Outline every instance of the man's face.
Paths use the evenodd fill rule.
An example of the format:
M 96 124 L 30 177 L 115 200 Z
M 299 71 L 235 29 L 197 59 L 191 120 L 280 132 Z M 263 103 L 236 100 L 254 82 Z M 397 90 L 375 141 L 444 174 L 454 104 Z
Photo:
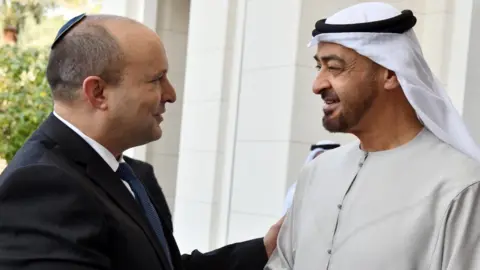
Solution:
M 116 90 L 115 97 L 110 101 L 111 109 L 109 117 L 117 125 L 121 125 L 117 129 L 123 130 L 124 134 L 124 138 L 129 140 L 128 144 L 137 145 L 141 145 L 159 139 L 163 133 L 159 125 L 163 120 L 162 114 L 167 110 L 165 106 L 167 102 L 172 103 L 176 101 L 176 95 L 175 91 L 167 77 L 168 65 L 167 57 L 162 43 L 156 35 L 152 36 L 147 30 L 147 33 L 140 33 L 136 37 L 132 36 L 127 38 L 132 39 L 131 43 L 124 48 L 127 63 L 121 85 Z
M 323 110 L 324 111 L 323 124 L 324 128 L 331 132 L 350 132 L 354 129 L 361 123 L 362 119 L 369 110 L 376 99 L 379 89 L 379 85 L 377 81 L 376 65 L 370 60 L 360 55 L 352 50 L 337 44 L 329 43 L 319 43 L 315 57 L 319 71 L 313 85 L 313 92 L 322 96 L 325 103 Z

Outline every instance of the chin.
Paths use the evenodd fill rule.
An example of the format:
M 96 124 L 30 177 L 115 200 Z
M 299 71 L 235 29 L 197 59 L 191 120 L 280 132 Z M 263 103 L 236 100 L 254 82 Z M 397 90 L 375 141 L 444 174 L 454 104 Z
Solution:
M 323 127 L 328 131 L 332 133 L 344 133 L 348 132 L 348 126 L 341 118 L 335 117 L 330 117 L 324 116 L 322 120 Z
M 158 126 L 154 129 L 153 134 L 153 141 L 155 141 L 161 138 L 163 133 L 160 127 Z

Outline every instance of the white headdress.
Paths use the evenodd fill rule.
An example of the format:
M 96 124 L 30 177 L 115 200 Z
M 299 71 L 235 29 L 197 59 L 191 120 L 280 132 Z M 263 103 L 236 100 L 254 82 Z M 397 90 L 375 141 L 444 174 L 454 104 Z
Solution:
M 433 74 L 424 59 L 420 45 L 412 28 L 416 24 L 416 19 L 411 11 L 400 12 L 392 6 L 384 3 L 371 2 L 369 3 L 361 3 L 342 10 L 325 20 L 317 21 L 316 28 L 313 32 L 313 37 L 308 46 L 314 46 L 321 42 L 331 42 L 350 48 L 380 65 L 395 72 L 401 86 L 408 100 L 425 126 L 440 139 L 462 152 L 475 159 L 480 161 L 480 150 L 467 129 L 460 115 L 453 105 L 445 90 Z

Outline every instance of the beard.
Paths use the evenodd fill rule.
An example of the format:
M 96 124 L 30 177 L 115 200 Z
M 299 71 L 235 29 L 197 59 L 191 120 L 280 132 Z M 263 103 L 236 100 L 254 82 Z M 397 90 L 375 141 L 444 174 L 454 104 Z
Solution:
M 333 133 L 346 132 L 348 131 L 349 127 L 350 126 L 343 113 L 341 113 L 335 118 L 329 118 L 329 116 L 325 115 L 322 120 L 323 127 L 328 131 Z
M 359 123 L 367 112 L 372 106 L 377 94 L 374 83 L 372 82 L 366 87 L 362 90 L 357 92 L 361 92 L 361 96 L 355 96 L 350 99 L 346 98 L 342 101 L 339 101 L 342 103 L 341 110 L 337 116 L 325 115 L 322 120 L 323 126 L 327 131 L 334 133 L 347 133 Z

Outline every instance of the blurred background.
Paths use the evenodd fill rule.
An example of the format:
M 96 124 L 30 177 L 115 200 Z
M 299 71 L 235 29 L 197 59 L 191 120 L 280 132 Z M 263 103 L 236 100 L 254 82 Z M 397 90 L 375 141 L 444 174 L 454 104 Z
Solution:
M 343 8 L 362 1 L 356 0 L 146 0 L 60 1 L 2 1 L 0 7 L 3 32 L 0 60 L 0 156 L 5 164 L 51 110 L 50 92 L 44 76 L 49 44 L 65 21 L 81 12 L 117 14 L 141 21 L 159 34 L 165 44 L 170 64 L 169 76 L 177 91 L 177 102 L 169 106 L 163 123 L 164 137 L 159 141 L 129 150 L 126 155 L 152 163 L 174 216 L 175 237 L 183 253 L 197 249 L 205 251 L 233 242 L 263 236 L 270 226 L 281 217 L 284 196 L 288 188 L 295 180 L 312 144 L 325 138 L 344 143 L 354 139 L 349 135 L 329 134 L 321 125 L 323 100 L 311 92 L 311 85 L 316 73 L 313 57 L 315 50 L 306 47 L 315 22 Z M 480 2 L 472 0 L 385 0 L 400 9 L 412 9 L 419 20 L 414 30 L 422 44 L 424 54 L 433 71 L 446 88 L 455 106 L 463 116 L 475 139 L 480 142 L 480 124 L 477 117 L 480 113 L 478 84 L 480 80 Z

